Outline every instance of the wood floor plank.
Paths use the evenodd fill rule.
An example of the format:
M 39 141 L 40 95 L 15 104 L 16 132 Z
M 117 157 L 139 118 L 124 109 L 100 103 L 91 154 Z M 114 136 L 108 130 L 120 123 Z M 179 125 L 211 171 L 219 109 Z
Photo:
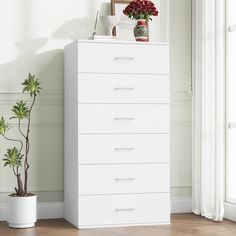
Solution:
M 0 236 L 68 236 L 236 236 L 236 223 L 226 220 L 220 223 L 205 219 L 199 216 L 192 214 L 173 214 L 172 217 L 172 225 L 155 226 L 135 227 L 126 227 L 112 228 L 83 230 L 79 230 L 74 227 L 69 223 L 63 219 L 43 220 L 38 220 L 36 227 L 28 229 L 14 229 L 8 228 L 7 222 L 0 222 Z

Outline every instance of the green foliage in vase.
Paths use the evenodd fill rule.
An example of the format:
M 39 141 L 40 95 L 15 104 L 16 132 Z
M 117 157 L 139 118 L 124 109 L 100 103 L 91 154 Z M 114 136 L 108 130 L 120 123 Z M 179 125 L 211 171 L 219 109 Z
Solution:
M 1 116 L 0 125 L 0 135 L 5 136 L 5 134 L 8 130 L 10 127 L 10 126 L 6 121 L 3 116 L 2 118 Z
M 9 167 L 14 169 L 16 167 L 21 166 L 22 162 L 22 158 L 23 156 L 20 152 L 16 147 L 11 148 L 7 149 L 7 153 L 3 156 L 6 158 L 3 158 L 4 164 L 4 166 L 9 166 Z
M 19 143 L 19 148 L 16 147 L 8 148 L 4 156 L 3 160 L 5 168 L 7 166 L 11 168 L 16 178 L 17 182 L 17 187 L 15 187 L 15 196 L 28 196 L 28 172 L 29 166 L 28 159 L 30 147 L 30 137 L 31 117 L 31 113 L 35 104 L 36 98 L 41 89 L 40 85 L 40 81 L 33 75 L 29 73 L 27 77 L 22 84 L 23 86 L 23 93 L 29 94 L 32 99 L 29 106 L 28 106 L 26 101 L 18 100 L 11 110 L 13 115 L 10 119 L 17 119 L 17 128 L 21 138 L 18 139 L 7 136 L 8 131 L 11 127 L 10 125 L 4 117 L 1 117 L 0 122 L 0 136 L 1 136 L 10 142 Z M 21 121 L 26 120 L 26 128 L 27 126 L 25 133 L 22 129 Z
M 28 117 L 29 109 L 26 102 L 22 100 L 19 101 L 18 102 L 17 100 L 16 105 L 13 106 L 12 111 L 13 112 L 15 116 L 11 117 L 12 118 L 16 118 L 22 120 Z
M 41 92 L 40 91 L 41 89 L 39 80 L 34 76 L 36 75 L 31 75 L 30 72 L 27 79 L 24 79 L 26 80 L 22 83 L 23 87 L 24 85 L 23 92 L 25 92 L 29 93 L 31 97 L 36 95 Z

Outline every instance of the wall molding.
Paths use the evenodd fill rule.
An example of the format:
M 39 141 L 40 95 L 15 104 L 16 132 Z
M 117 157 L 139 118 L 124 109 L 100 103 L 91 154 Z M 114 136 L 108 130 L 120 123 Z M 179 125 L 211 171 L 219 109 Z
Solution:
M 170 98 L 171 104 L 191 104 L 192 102 L 192 92 L 187 90 L 182 90 L 180 91 L 171 91 L 170 94 Z M 48 91 L 40 93 L 40 97 L 38 99 L 37 103 L 52 103 L 50 102 L 64 103 L 64 96 L 63 92 L 51 91 Z M 15 102 L 15 98 L 16 100 L 18 96 L 28 97 L 28 95 L 21 92 L 13 91 L 5 91 L 7 92 L 0 91 L 0 103 L 10 103 Z
M 64 122 L 62 122 L 58 121 L 58 122 L 47 121 L 45 122 L 37 122 L 31 123 L 31 126 L 34 127 L 64 127 Z M 192 126 L 192 122 L 190 121 L 171 121 L 170 123 L 170 127 L 187 127 L 191 128 Z M 16 123 L 10 124 L 14 127 L 16 127 L 19 125 Z M 22 127 L 26 127 L 27 124 L 21 123 Z
M 63 192 L 64 190 L 62 186 L 47 186 L 45 187 L 30 187 L 30 191 L 33 192 Z M 192 185 L 171 185 L 170 187 L 171 189 L 182 188 L 192 188 Z M 5 193 L 12 193 L 13 191 L 13 187 L 12 189 L 8 188 L 0 188 L 0 194 Z
M 51 92 L 53 93 L 47 92 L 43 92 L 45 93 L 40 93 L 40 95 L 37 100 L 35 104 L 36 106 L 41 105 L 64 105 L 64 97 L 63 93 Z M 192 103 L 192 93 L 188 91 L 176 91 L 170 93 L 170 105 L 191 105 Z M 26 94 L 25 94 L 18 92 L 0 92 L 0 104 L 3 105 L 14 105 L 16 101 L 21 99 L 27 96 L 27 97 L 26 101 L 30 103 L 31 101 Z M 19 95 L 20 96 L 22 97 L 20 99 Z
M 40 219 L 48 219 L 63 218 L 63 202 L 39 202 L 37 205 L 37 218 Z M 0 220 L 6 220 L 7 216 L 7 204 L 0 204 Z
M 171 185 L 170 187 L 171 189 L 176 188 L 192 188 L 192 185 Z
M 170 124 L 171 129 L 172 128 L 181 127 L 185 127 L 192 128 L 192 122 L 190 121 L 171 121 Z
M 60 192 L 64 191 L 63 186 L 50 186 L 42 187 L 38 187 L 32 186 L 34 187 L 29 187 L 29 190 L 34 193 L 35 192 Z M 10 193 L 14 192 L 14 187 L 10 188 L 6 188 L 2 187 L 0 189 L 0 194 L 5 193 Z
M 178 104 L 191 105 L 192 103 L 192 92 L 190 91 L 184 90 L 182 91 L 171 91 L 170 94 L 170 104 L 173 105 L 180 105 Z
M 44 91 L 39 94 L 46 95 L 59 95 L 63 96 L 64 92 L 63 94 L 63 91 L 51 90 L 47 90 L 43 89 L 43 90 Z M 7 91 L 0 91 L 0 94 L 11 95 L 23 95 L 25 94 L 21 92 L 23 91 L 14 90 L 10 91 L 11 90 Z
M 55 121 L 46 121 L 42 122 L 32 122 L 31 125 L 33 127 L 48 127 L 46 128 L 55 127 L 59 127 L 63 128 L 64 126 L 64 122 L 57 121 L 53 122 Z M 14 127 L 18 127 L 18 123 L 11 123 L 11 126 Z M 25 123 L 21 123 L 21 127 L 27 127 L 27 124 Z
M 55 105 L 63 105 L 64 103 L 64 94 L 60 92 L 55 91 L 55 92 L 46 91 L 39 94 L 38 99 L 37 97 L 36 105 Z M 33 101 L 29 98 L 28 94 L 20 92 L 15 92 L 8 91 L 4 92 L 0 92 L 0 104 L 4 105 L 15 104 L 16 100 L 18 100 L 22 99 L 28 101 L 26 102 L 30 102 Z
M 48 219 L 63 218 L 63 211 L 64 203 L 62 202 L 39 202 L 37 205 L 37 213 L 38 219 Z M 192 199 L 190 198 L 176 198 L 171 200 L 171 213 L 188 213 L 192 212 Z M 6 220 L 7 210 L 7 204 L 0 204 L 0 220 Z
M 64 103 L 63 99 L 37 99 L 39 100 L 35 102 L 36 107 L 37 106 L 40 105 L 58 105 L 63 106 L 64 104 Z M 15 104 L 17 100 L 22 100 L 21 98 L 11 99 L 1 99 L 0 97 L 0 104 L 3 105 L 13 105 Z M 31 102 L 31 100 L 25 99 L 26 102 L 29 103 Z

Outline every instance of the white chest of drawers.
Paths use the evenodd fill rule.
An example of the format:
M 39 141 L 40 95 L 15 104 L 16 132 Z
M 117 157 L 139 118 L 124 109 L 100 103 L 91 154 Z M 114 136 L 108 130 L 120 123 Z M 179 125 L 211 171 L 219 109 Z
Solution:
M 66 219 L 79 228 L 86 228 L 120 226 L 165 224 L 170 222 L 169 168 L 169 44 L 107 42 L 85 41 L 77 41 L 65 47 L 65 185 L 64 214 Z

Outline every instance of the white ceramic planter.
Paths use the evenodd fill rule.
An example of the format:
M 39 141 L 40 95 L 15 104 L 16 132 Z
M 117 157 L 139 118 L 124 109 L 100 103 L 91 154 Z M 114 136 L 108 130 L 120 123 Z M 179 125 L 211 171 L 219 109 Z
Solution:
M 34 196 L 22 197 L 18 197 L 8 196 L 8 214 L 7 221 L 9 225 L 9 227 L 16 228 L 27 228 L 32 227 L 34 226 L 36 221 L 37 221 L 37 197 L 35 194 Z

